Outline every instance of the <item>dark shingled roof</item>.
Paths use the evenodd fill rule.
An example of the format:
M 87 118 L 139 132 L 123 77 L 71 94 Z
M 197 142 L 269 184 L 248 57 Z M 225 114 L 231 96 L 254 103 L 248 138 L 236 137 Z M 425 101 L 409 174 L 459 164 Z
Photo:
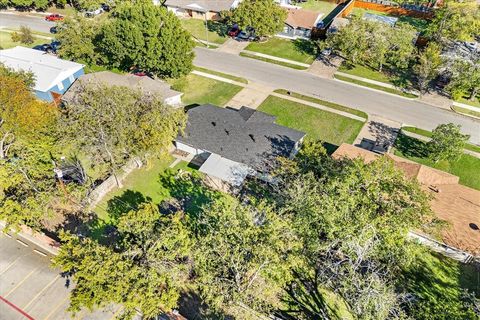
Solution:
M 280 156 L 288 157 L 294 149 L 296 143 L 304 137 L 305 133 L 279 125 L 274 123 L 276 118 L 268 114 L 244 107 L 239 110 L 218 107 L 208 104 L 189 109 L 187 113 L 188 119 L 184 134 L 177 137 L 177 141 L 193 147 L 217 154 L 225 158 L 248 165 L 257 170 L 265 170 L 268 166 L 268 162 L 274 158 Z

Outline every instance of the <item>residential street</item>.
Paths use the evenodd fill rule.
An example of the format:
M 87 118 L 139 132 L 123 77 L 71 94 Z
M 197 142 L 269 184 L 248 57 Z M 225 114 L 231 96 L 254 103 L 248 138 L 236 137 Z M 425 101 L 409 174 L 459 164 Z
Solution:
M 437 108 L 421 102 L 408 100 L 395 96 L 366 89 L 349 84 L 319 77 L 309 73 L 255 60 L 224 52 L 200 48 L 196 48 L 195 65 L 240 76 L 250 80 L 270 87 L 281 88 L 318 97 L 325 100 L 360 109 L 370 114 L 380 116 L 406 125 L 410 125 L 429 130 L 434 129 L 438 124 L 452 122 L 461 125 L 463 132 L 470 134 L 472 143 L 480 144 L 480 121 L 469 118 L 443 109 Z M 18 27 L 24 24 L 37 31 L 48 32 L 53 23 L 45 21 L 40 17 L 14 15 L 2 12 L 0 16 L 0 27 Z
M 226 53 L 208 49 L 196 48 L 196 54 L 195 65 L 206 68 L 236 75 L 272 87 L 282 88 L 301 93 L 318 97 L 325 100 L 356 108 L 371 114 L 376 115 L 402 123 L 430 130 L 434 129 L 438 124 L 452 122 L 461 125 L 464 132 L 470 134 L 472 143 L 480 144 L 480 122 L 457 114 L 416 101 L 412 101 L 391 95 L 373 91 L 337 81 L 321 78 L 304 71 L 300 71 Z
M 4 12 L 0 12 L 0 27 L 15 28 L 25 25 L 29 27 L 33 30 L 42 32 L 49 33 L 50 28 L 56 24 L 53 22 L 45 21 L 43 17 L 30 16 L 24 15 L 13 14 Z

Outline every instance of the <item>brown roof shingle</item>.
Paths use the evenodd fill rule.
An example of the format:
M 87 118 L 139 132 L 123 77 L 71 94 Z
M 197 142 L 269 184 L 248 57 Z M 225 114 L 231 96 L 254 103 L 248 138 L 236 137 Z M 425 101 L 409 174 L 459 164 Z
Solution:
M 302 27 L 300 28 L 311 29 L 316 25 L 320 17 L 320 14 L 316 12 L 300 9 L 288 9 L 288 15 L 285 23 L 295 28 Z

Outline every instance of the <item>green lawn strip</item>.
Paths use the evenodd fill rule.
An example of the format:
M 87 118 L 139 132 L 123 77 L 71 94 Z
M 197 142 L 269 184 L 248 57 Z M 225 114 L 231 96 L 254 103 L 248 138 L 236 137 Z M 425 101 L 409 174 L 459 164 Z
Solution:
M 0 47 L 3 49 L 7 49 L 12 48 L 18 46 L 22 46 L 30 48 L 32 48 L 35 46 L 43 44 L 50 41 L 47 40 L 49 39 L 45 39 L 34 37 L 34 42 L 31 44 L 25 44 L 18 42 L 16 42 L 12 41 L 11 37 L 12 33 L 3 31 L 0 31 Z
M 456 100 L 457 102 L 469 105 L 480 108 L 480 96 L 477 96 L 477 98 L 473 100 L 468 99 L 464 98 L 459 98 L 461 99 Z
M 220 46 L 209 44 L 208 43 L 208 47 L 206 43 L 198 41 L 195 41 L 195 46 L 198 47 L 212 49 L 216 49 Z
M 206 41 L 219 44 L 223 44 L 227 39 L 226 34 L 227 30 L 227 26 L 221 23 L 213 21 L 208 21 L 208 38 L 207 33 L 205 26 L 205 21 L 197 19 L 181 19 L 181 23 L 184 28 L 195 38 Z
M 242 87 L 193 74 L 190 74 L 185 77 L 178 79 L 172 79 L 168 80 L 173 89 L 185 93 L 182 97 L 182 102 L 186 105 L 192 105 L 196 104 L 199 105 L 208 103 L 213 104 L 218 106 L 222 106 L 233 98 L 237 93 L 243 89 Z
M 480 118 L 480 112 L 464 108 L 456 106 L 452 106 L 452 109 L 457 112 L 463 114 L 465 114 Z
M 260 111 L 273 115 L 277 117 L 276 123 L 295 129 L 306 132 L 308 138 L 316 140 L 321 140 L 335 145 L 339 145 L 344 142 L 353 143 L 356 137 L 363 126 L 363 122 L 355 120 L 295 102 L 272 96 L 269 96 L 257 109 Z
M 380 82 L 383 82 L 389 84 L 393 84 L 390 79 L 387 75 L 383 73 L 365 66 L 359 65 L 351 66 L 347 66 L 345 63 L 341 64 L 341 65 L 338 70 L 344 73 L 373 80 Z
M 325 16 L 329 13 L 334 9 L 336 8 L 337 4 L 336 4 L 332 2 L 325 1 L 311 0 L 306 0 L 308 1 L 298 3 L 299 6 L 306 10 L 314 11 L 317 12 L 325 14 L 323 15 Z
M 417 98 L 418 96 L 407 92 L 403 92 L 403 91 L 391 88 L 389 88 L 378 85 L 373 84 L 366 82 L 335 74 L 334 76 L 336 79 L 348 82 L 367 87 L 374 89 L 379 90 L 393 94 L 394 94 L 409 98 Z
M 421 303 L 416 305 L 424 308 L 428 308 L 434 305 L 441 305 L 443 304 L 451 306 L 452 301 L 456 301 L 460 306 L 462 293 L 465 288 L 477 294 L 480 292 L 480 275 L 479 271 L 475 270 L 475 266 L 471 264 L 464 264 L 449 258 L 433 252 L 426 251 L 425 253 L 419 254 L 416 260 L 413 264 L 410 269 L 405 271 L 399 282 L 406 291 L 412 293 L 419 298 Z
M 243 78 L 220 72 L 204 68 L 196 66 L 194 66 L 193 69 L 198 71 L 207 73 L 221 77 L 225 78 L 241 83 L 248 84 L 248 80 L 247 80 Z
M 432 132 L 427 130 L 421 129 L 414 127 L 404 126 L 406 127 L 402 127 L 402 130 L 405 131 L 410 132 L 424 136 L 429 138 L 432 136 Z M 476 152 L 479 152 L 480 154 L 480 146 L 477 146 L 473 144 L 468 143 L 465 145 L 465 149 Z
M 460 183 L 464 185 L 475 189 L 480 190 L 480 176 L 478 173 L 480 166 L 480 159 L 476 157 L 467 154 L 463 154 L 457 162 L 440 161 L 436 163 L 428 158 L 428 148 L 426 142 L 401 134 L 400 134 L 395 143 L 395 154 L 410 160 L 416 162 L 432 167 L 436 169 L 448 172 L 459 177 L 460 179 Z
M 287 63 L 280 61 L 270 59 L 262 57 L 257 56 L 252 54 L 249 54 L 245 52 L 241 52 L 240 55 L 241 56 L 256 59 L 262 61 L 287 67 L 299 70 L 304 70 L 308 69 L 308 68 L 301 66 Z
M 319 104 L 330 108 L 349 113 L 368 119 L 368 115 L 364 112 L 356 109 L 351 108 L 334 103 L 316 98 L 304 95 L 294 92 L 290 92 L 290 94 L 286 93 L 290 91 L 283 89 L 275 89 L 274 92 L 307 101 Z
M 247 50 L 257 52 L 281 58 L 303 63 L 310 64 L 314 61 L 315 57 L 314 51 L 315 44 L 308 40 L 299 39 L 295 40 L 290 40 L 273 37 L 266 42 L 252 42 L 244 49 Z

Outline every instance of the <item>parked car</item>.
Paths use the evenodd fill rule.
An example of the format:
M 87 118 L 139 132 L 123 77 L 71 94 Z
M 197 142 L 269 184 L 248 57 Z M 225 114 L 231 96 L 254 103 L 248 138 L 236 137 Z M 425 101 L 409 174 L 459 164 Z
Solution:
M 54 27 L 51 27 L 49 31 L 51 32 L 49 33 L 56 34 L 58 33 L 58 27 L 56 26 L 52 26 Z
M 236 37 L 240 32 L 241 31 L 237 24 L 234 25 L 229 29 L 227 35 L 228 33 L 228 36 L 232 37 Z
M 245 31 L 240 31 L 237 36 L 236 39 L 239 41 L 255 41 L 257 37 L 256 37 L 254 28 L 250 27 L 247 27 Z
M 103 8 L 99 8 L 95 10 L 86 11 L 85 13 L 85 17 L 87 17 L 91 18 L 96 16 L 99 15 L 104 12 Z
M 55 53 L 60 47 L 61 45 L 61 42 L 57 40 L 55 40 L 51 42 L 50 45 L 53 49 Z
M 60 21 L 64 20 L 64 17 L 62 15 L 54 13 L 54 14 L 47 15 L 45 18 L 46 21 Z
M 41 51 L 48 53 L 55 53 L 56 51 L 52 45 L 50 44 L 41 44 L 43 45 L 38 45 L 34 47 L 33 48 L 33 49 Z
M 102 7 L 103 11 L 108 12 L 110 11 L 110 5 L 109 5 L 105 3 L 101 4 L 101 9 Z

